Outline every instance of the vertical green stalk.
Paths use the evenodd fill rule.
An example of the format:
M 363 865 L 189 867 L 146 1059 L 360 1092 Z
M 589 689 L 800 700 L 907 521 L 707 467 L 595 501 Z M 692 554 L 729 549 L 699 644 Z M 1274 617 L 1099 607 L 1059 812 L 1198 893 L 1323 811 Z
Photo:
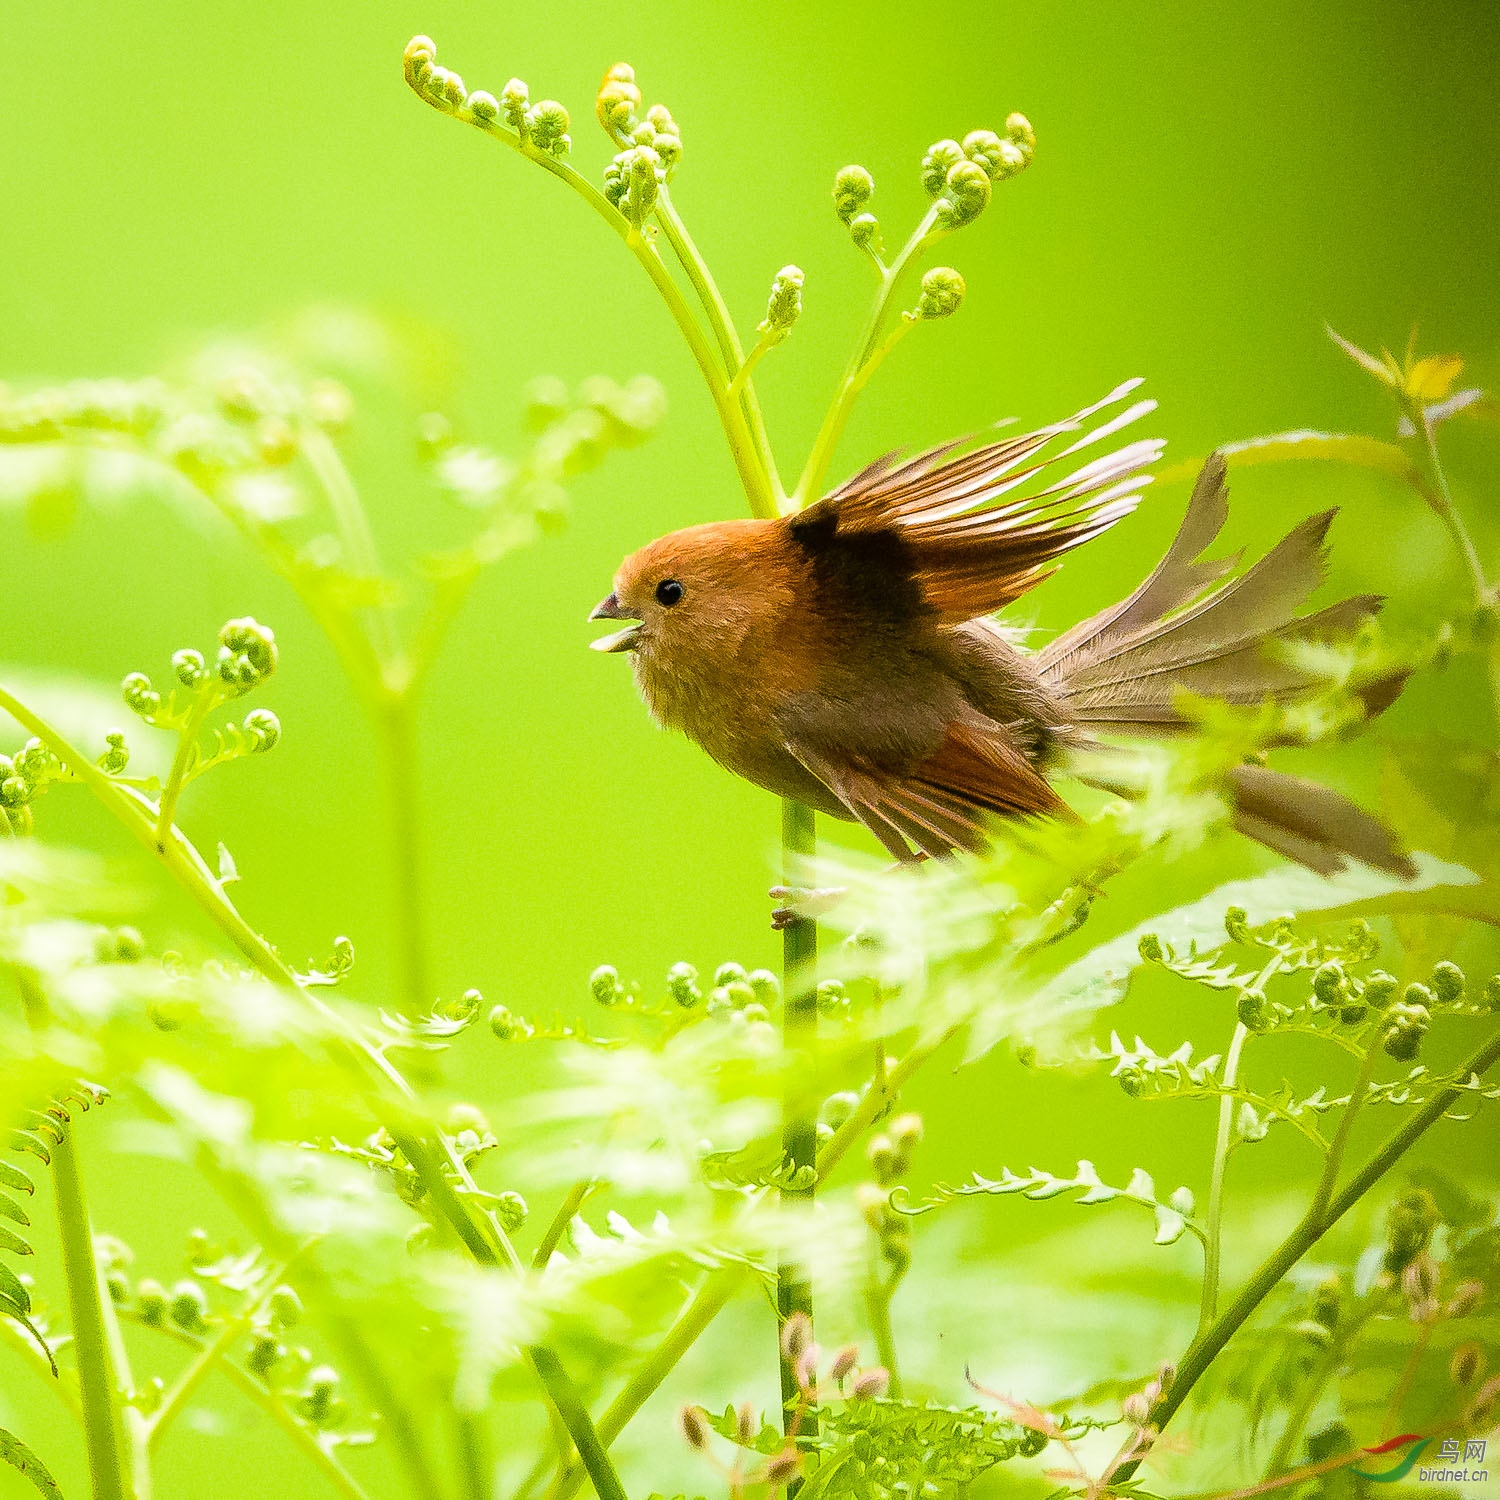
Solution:
M 810 1044 L 815 1036 L 817 1015 L 816 988 L 817 932 L 815 921 L 797 917 L 784 928 L 784 1047 L 791 1056 L 802 1055 L 811 1067 Z M 789 1081 L 783 1105 L 783 1151 L 792 1170 L 816 1167 L 816 1116 L 809 1104 L 807 1068 L 797 1067 Z M 782 804 L 782 835 L 786 884 L 795 888 L 807 881 L 809 864 L 816 851 L 815 813 L 800 803 L 785 799 Z M 812 1287 L 795 1256 L 784 1250 L 778 1273 L 778 1316 L 781 1324 L 797 1312 L 812 1316 Z M 782 1402 L 795 1401 L 799 1393 L 793 1364 L 783 1353 L 779 1355 Z M 782 1202 L 813 1199 L 814 1187 L 783 1189 Z M 808 1414 L 803 1417 L 800 1431 L 809 1437 L 816 1433 L 815 1420 Z M 792 1414 L 784 1409 L 784 1421 L 791 1422 Z
M 106 1340 L 99 1273 L 71 1125 L 59 1125 L 60 1140 L 52 1149 L 52 1169 L 63 1266 L 65 1271 L 93 1500 L 134 1500 L 121 1432 L 114 1370 Z
M 391 830 L 399 988 L 404 1003 L 419 1012 L 429 1001 L 425 929 L 423 863 L 420 832 L 419 786 L 414 695 L 408 690 L 387 692 L 372 706 L 380 728 L 385 755 L 388 796 L 388 825 Z
M 1500 717 L 1500 622 L 1496 618 L 1496 593 L 1486 577 L 1484 566 L 1472 537 L 1453 501 L 1445 470 L 1439 454 L 1434 427 L 1424 404 L 1414 403 L 1408 410 L 1408 415 L 1422 432 L 1436 489 L 1437 508 L 1457 547 L 1471 579 L 1480 623 L 1487 626 L 1486 638 L 1481 642 L 1495 711 Z M 1433 500 L 1433 493 L 1427 492 L 1426 499 Z
M 458 1455 L 462 1492 L 466 1500 L 491 1500 L 493 1493 L 492 1467 L 488 1452 L 487 1435 L 479 1414 L 467 1411 L 454 1411 L 455 1441 Z
M 1222 1079 L 1225 1091 L 1221 1096 L 1208 1208 L 1204 1267 L 1199 1326 L 1200 1332 L 1211 1324 L 1217 1312 L 1221 1259 L 1223 1198 L 1227 1162 L 1232 1136 L 1235 1101 L 1230 1092 L 1235 1086 L 1241 1053 L 1249 1032 L 1244 1023 L 1237 1023 L 1227 1054 Z
M 1452 1084 L 1436 1091 L 1397 1129 L 1318 1213 L 1311 1209 L 1255 1272 L 1229 1306 L 1207 1328 L 1199 1331 L 1178 1365 L 1176 1376 L 1150 1409 L 1147 1424 L 1160 1433 L 1191 1394 L 1192 1390 L 1226 1345 L 1284 1277 L 1326 1232 L 1372 1189 L 1391 1167 L 1462 1097 L 1463 1087 Z M 1467 1080 L 1471 1076 L 1483 1077 L 1500 1059 L 1500 1032 L 1496 1032 L 1457 1067 L 1454 1076 Z M 1146 1453 L 1144 1448 L 1112 1471 L 1112 1484 L 1117 1488 L 1133 1477 Z
M 882 343 L 882 333 L 889 307 L 907 271 L 920 251 L 938 240 L 946 231 L 936 230 L 938 208 L 931 207 L 890 266 L 879 266 L 880 284 L 858 346 L 847 368 L 838 392 L 825 417 L 792 496 L 793 508 L 805 506 L 817 497 L 847 422 L 855 399 L 894 340 Z

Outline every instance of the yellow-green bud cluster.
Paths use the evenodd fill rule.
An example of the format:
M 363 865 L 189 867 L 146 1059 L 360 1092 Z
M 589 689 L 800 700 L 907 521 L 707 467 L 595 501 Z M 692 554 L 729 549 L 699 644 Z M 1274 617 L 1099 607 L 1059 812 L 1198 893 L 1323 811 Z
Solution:
M 407 83 L 424 100 L 435 107 L 489 129 L 503 120 L 523 143 L 554 156 L 563 156 L 571 148 L 568 111 L 559 102 L 547 99 L 531 105 L 527 85 L 517 77 L 508 81 L 499 99 L 486 90 L 468 91 L 461 76 L 436 64 L 436 44 L 426 36 L 413 37 L 404 52 L 404 72 Z
M 1024 115 L 1013 114 L 1007 118 L 1004 137 L 989 129 L 973 130 L 961 141 L 943 139 L 930 146 L 921 163 L 921 181 L 929 196 L 937 201 L 937 222 L 944 228 L 956 228 L 973 221 L 988 206 L 993 184 L 1010 178 L 1028 166 L 1035 152 L 1035 136 Z
M 650 145 L 632 146 L 615 156 L 605 169 L 603 187 L 604 195 L 638 230 L 642 228 L 654 209 L 664 171 L 661 158 Z
M 27 740 L 21 750 L 13 757 L 0 755 L 0 807 L 10 810 L 24 808 L 50 783 L 64 778 L 67 774 L 58 759 L 39 738 L 34 737 Z
M 801 315 L 804 274 L 796 265 L 787 265 L 780 269 L 774 278 L 768 301 L 766 316 L 757 329 L 759 335 L 771 342 L 781 342 Z
M 409 87 L 432 106 L 448 113 L 458 113 L 467 102 L 468 92 L 461 77 L 436 63 L 437 48 L 432 39 L 418 34 L 407 45 L 403 53 L 404 75 Z
M 524 1226 L 529 1215 L 529 1206 L 522 1195 L 514 1191 L 507 1190 L 496 1195 L 494 1209 L 507 1233 L 516 1232 Z
M 1383 1269 L 1393 1275 L 1399 1275 L 1421 1255 L 1425 1252 L 1440 1221 L 1440 1215 L 1432 1195 L 1425 1189 L 1417 1189 L 1394 1202 L 1389 1211 Z
M 138 963 L 144 958 L 146 950 L 143 936 L 137 928 L 127 925 L 113 929 L 102 927 L 95 932 L 93 954 L 96 963 Z
M 655 104 L 648 109 L 645 119 L 634 126 L 630 133 L 631 143 L 638 146 L 646 146 L 655 151 L 661 162 L 664 178 L 670 180 L 682 158 L 683 148 L 679 126 L 665 105 Z
M 281 726 L 277 715 L 268 709 L 260 708 L 250 712 L 243 721 L 242 729 L 248 749 L 253 753 L 262 753 L 272 750 L 281 738 Z
M 599 965 L 590 976 L 590 990 L 596 1002 L 605 1006 L 614 1006 L 626 998 L 626 991 L 620 980 L 618 972 L 612 965 Z
M 228 621 L 220 632 L 217 671 L 221 680 L 236 694 L 247 693 L 275 671 L 278 658 L 274 632 L 250 617 Z
M 0 442 L 32 442 L 56 440 L 70 428 L 143 435 L 161 423 L 167 403 L 166 389 L 159 381 L 79 380 L 18 397 L 0 389 Z
M 930 320 L 951 316 L 961 305 L 965 292 L 964 279 L 958 271 L 950 267 L 936 267 L 927 271 L 922 278 L 920 295 L 913 316 L 921 320 Z
M 875 1184 L 867 1184 L 860 1191 L 859 1202 L 867 1222 L 878 1236 L 881 1256 L 890 1265 L 894 1276 L 904 1275 L 911 1261 L 911 1234 L 909 1218 L 893 1209 L 889 1203 L 890 1188 L 909 1172 L 913 1152 L 922 1139 L 923 1130 L 921 1118 L 914 1113 L 904 1113 L 891 1121 L 886 1130 L 872 1138 L 866 1149 L 866 1156 L 875 1178 Z
M 1391 1005 L 1385 1013 L 1381 1044 L 1386 1054 L 1400 1061 L 1410 1061 L 1416 1058 L 1430 1026 L 1433 994 L 1426 986 L 1416 983 L 1407 986 L 1402 1000 Z
M 836 175 L 832 194 L 836 213 L 841 221 L 848 227 L 851 239 L 856 246 L 869 249 L 878 254 L 880 247 L 880 231 L 878 218 L 867 208 L 874 194 L 873 178 L 866 168 L 857 164 L 852 164 L 841 169 Z
M 637 114 L 642 101 L 641 91 L 636 84 L 634 70 L 628 63 L 617 63 L 606 72 L 596 99 L 596 115 L 605 133 L 618 142 L 627 138 L 637 122 Z
M 110 729 L 104 736 L 105 751 L 94 764 L 106 775 L 119 775 L 130 762 L 130 747 L 124 741 L 124 729 Z
M 680 962 L 673 965 L 667 974 L 667 986 L 669 994 L 676 1004 L 685 1009 L 691 1008 L 701 1002 L 702 994 L 697 984 L 698 972 L 692 964 L 685 962 Z
M 340 1380 L 339 1373 L 330 1366 L 322 1365 L 309 1370 L 304 1387 L 293 1404 L 298 1415 L 316 1428 L 324 1429 L 336 1426 L 342 1419 L 347 1405 L 336 1395 Z

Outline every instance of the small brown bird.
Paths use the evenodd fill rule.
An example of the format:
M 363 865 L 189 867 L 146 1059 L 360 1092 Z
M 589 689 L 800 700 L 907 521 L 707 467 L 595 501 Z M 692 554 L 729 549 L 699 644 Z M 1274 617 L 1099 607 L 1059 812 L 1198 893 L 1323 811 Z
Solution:
M 626 559 L 591 618 L 639 621 L 592 644 L 603 652 L 632 651 L 638 686 L 657 721 L 687 734 L 731 772 L 834 817 L 861 822 L 900 861 L 982 847 L 988 817 L 1073 816 L 1047 779 L 1064 752 L 1090 748 L 1098 732 L 1164 735 L 1185 727 L 1174 702 L 1180 689 L 1245 705 L 1307 693 L 1315 679 L 1267 645 L 1344 637 L 1381 606 L 1378 596 L 1359 595 L 1300 619 L 1293 613 L 1324 575 L 1324 538 L 1335 511 L 1308 518 L 1243 575 L 1224 581 L 1239 559 L 1199 560 L 1227 519 L 1226 464 L 1215 454 L 1200 474 L 1180 532 L 1154 573 L 1132 594 L 1033 653 L 1020 649 L 991 616 L 1048 577 L 1060 556 L 1105 531 L 1133 509 L 1159 442 L 1138 441 L 1037 488 L 1067 459 L 1154 407 L 1141 401 L 1048 458 L 1044 451 L 1135 388 L 1132 381 L 1068 421 L 971 448 L 951 443 L 911 458 L 887 454 L 809 508 L 778 519 L 701 524 L 660 538 Z M 1414 869 L 1383 824 L 1328 787 L 1247 763 L 1227 778 L 1237 829 L 1323 874 L 1342 869 L 1346 856 L 1409 877 Z M 1399 693 L 1404 677 L 1394 674 L 1364 691 L 1367 710 L 1378 713 Z

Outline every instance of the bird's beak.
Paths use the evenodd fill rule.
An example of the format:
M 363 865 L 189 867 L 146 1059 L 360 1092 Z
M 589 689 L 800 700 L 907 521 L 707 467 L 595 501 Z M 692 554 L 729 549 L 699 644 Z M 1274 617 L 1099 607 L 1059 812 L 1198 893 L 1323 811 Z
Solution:
M 603 652 L 619 652 L 635 649 L 641 628 L 638 623 L 624 629 L 591 642 L 591 649 Z M 631 612 L 622 606 L 616 594 L 612 592 L 593 609 L 588 618 L 592 620 L 606 619 L 617 620 L 634 618 Z

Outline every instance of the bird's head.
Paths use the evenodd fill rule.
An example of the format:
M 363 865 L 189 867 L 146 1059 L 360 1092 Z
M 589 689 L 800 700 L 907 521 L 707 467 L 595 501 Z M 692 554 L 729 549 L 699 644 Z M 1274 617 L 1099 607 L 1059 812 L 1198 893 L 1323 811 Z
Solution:
M 635 651 L 646 659 L 681 660 L 695 654 L 733 651 L 775 598 L 781 583 L 775 563 L 771 522 L 747 520 L 705 524 L 666 535 L 626 558 L 615 575 L 613 591 L 590 613 L 590 619 L 639 621 L 591 643 L 593 649 L 605 652 Z

